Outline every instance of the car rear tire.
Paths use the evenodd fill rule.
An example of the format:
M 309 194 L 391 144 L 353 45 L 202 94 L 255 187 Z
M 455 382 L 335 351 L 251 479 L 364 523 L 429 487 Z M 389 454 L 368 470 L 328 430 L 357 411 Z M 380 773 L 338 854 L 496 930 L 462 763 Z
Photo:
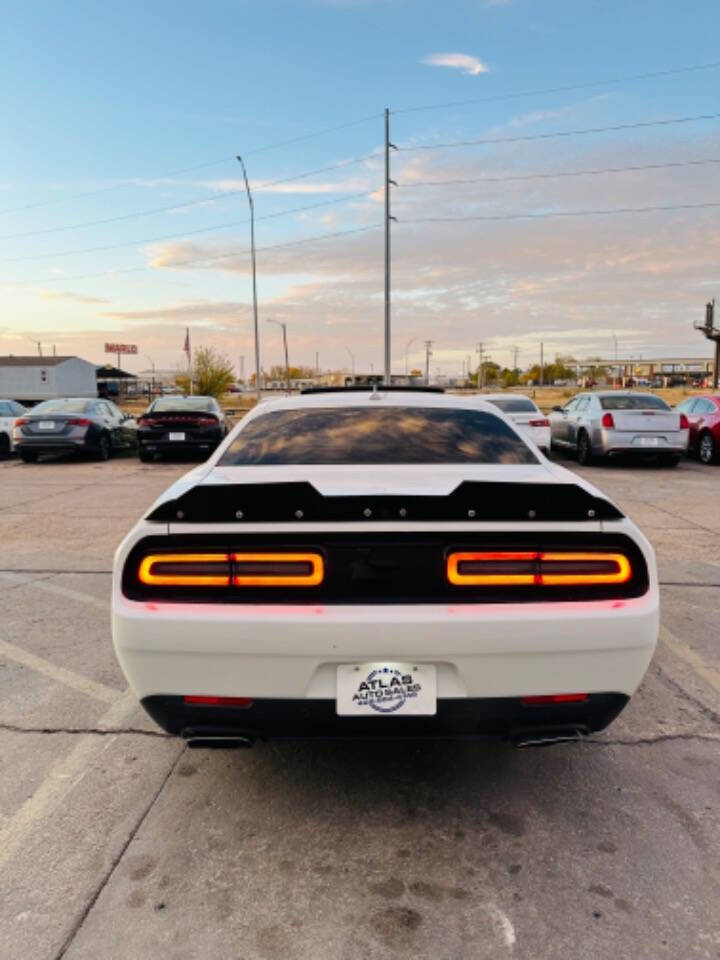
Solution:
M 588 466 L 593 464 L 595 460 L 589 436 L 586 431 L 582 430 L 578 433 L 577 442 L 577 446 L 576 450 L 578 463 L 581 465 Z
M 21 460 L 25 463 L 33 463 L 37 462 L 39 454 L 37 450 L 29 450 L 21 448 L 19 453 Z
M 698 456 L 701 462 L 705 464 L 710 464 L 715 461 L 717 454 L 714 438 L 710 432 L 706 431 L 700 435 L 698 446 Z
M 148 463 L 153 462 L 154 458 L 154 453 L 155 452 L 141 448 L 139 450 L 139 457 L 140 461 L 144 463 Z
M 8 458 L 10 454 L 10 441 L 8 437 L 4 432 L 0 436 L 0 460 L 4 460 Z
M 111 440 L 108 434 L 102 433 L 98 441 L 97 450 L 97 458 L 101 461 L 106 461 L 110 459 L 112 452 L 112 447 Z

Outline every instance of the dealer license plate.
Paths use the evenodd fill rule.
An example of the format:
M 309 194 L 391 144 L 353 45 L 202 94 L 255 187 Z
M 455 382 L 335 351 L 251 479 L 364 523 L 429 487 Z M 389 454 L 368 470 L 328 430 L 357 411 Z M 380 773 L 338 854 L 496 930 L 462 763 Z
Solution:
M 54 430 L 55 426 L 55 421 L 39 421 L 38 426 L 39 430 Z
M 169 441 L 185 441 L 185 432 L 169 432 Z
M 378 717 L 386 716 L 435 715 L 437 710 L 436 669 L 433 665 L 390 662 L 371 662 L 359 664 L 341 665 L 337 666 L 336 710 L 338 715 Z
M 638 445 L 643 446 L 647 446 L 652 447 L 660 445 L 660 438 L 656 437 L 638 437 L 633 441 Z

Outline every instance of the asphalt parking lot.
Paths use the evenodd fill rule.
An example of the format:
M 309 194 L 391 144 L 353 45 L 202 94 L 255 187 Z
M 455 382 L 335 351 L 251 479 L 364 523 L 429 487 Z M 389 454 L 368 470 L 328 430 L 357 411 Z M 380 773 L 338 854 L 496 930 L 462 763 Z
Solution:
M 321 954 L 329 960 L 559 958 L 718 958 L 720 945 L 720 469 L 684 461 L 677 470 L 616 466 L 582 469 L 637 521 L 659 551 L 663 606 L 661 644 L 642 688 L 617 722 L 591 742 L 520 751 L 501 743 L 337 743 L 260 745 L 248 752 L 194 752 L 159 733 L 128 694 L 111 648 L 108 610 L 112 551 L 135 519 L 187 464 L 142 464 L 130 456 L 105 463 L 62 461 L 23 465 L 13 459 L 0 465 L 0 957 L 34 960 L 134 960 L 161 956 L 167 960 L 308 960 Z

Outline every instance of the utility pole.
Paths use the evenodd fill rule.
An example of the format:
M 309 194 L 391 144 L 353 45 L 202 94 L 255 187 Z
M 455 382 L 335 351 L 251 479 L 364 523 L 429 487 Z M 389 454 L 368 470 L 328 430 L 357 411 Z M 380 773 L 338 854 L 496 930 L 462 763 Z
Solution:
M 239 371 L 240 373 L 240 381 L 244 383 L 245 377 L 245 356 L 241 354 L 240 359 Z
M 544 386 L 544 344 L 542 341 L 540 344 L 540 386 Z
M 391 246 L 390 223 L 397 218 L 391 216 L 390 209 L 390 185 L 398 186 L 390 177 L 390 150 L 398 148 L 390 142 L 390 112 L 387 107 L 384 112 L 385 136 L 385 189 L 384 193 L 385 209 L 385 272 L 384 315 L 385 384 L 390 386 L 391 380 Z
M 316 351 L 315 356 L 315 375 L 318 376 L 320 371 L 319 364 L 319 352 Z
M 355 375 L 355 357 L 350 348 L 346 346 L 345 348 L 349 355 L 351 360 L 351 371 L 353 379 Z
M 478 392 L 484 388 L 484 349 L 483 344 L 481 341 L 476 349 L 479 356 L 479 362 L 477 382 L 477 386 Z
M 518 368 L 518 361 L 519 349 L 516 345 L 512 348 L 513 358 L 513 371 L 516 371 Z
M 30 341 L 35 343 L 37 347 L 38 352 L 38 356 L 41 357 L 43 356 L 42 351 L 42 342 L 33 338 L 28 338 Z
M 430 358 L 432 355 L 432 349 L 433 340 L 426 340 L 425 343 L 426 356 L 425 365 L 425 384 L 429 386 L 430 380 Z
M 717 390 L 720 383 L 720 327 L 716 326 L 715 317 L 715 298 L 706 304 L 705 313 L 705 320 L 704 324 L 694 324 L 695 329 L 701 330 L 708 340 L 714 341 L 715 349 L 715 353 L 713 377 L 713 389 Z
M 256 261 L 254 227 L 254 205 L 244 162 L 241 156 L 237 154 L 237 159 L 241 166 L 249 203 L 250 213 L 251 255 L 253 299 L 254 337 L 255 366 L 256 374 L 256 392 L 258 403 L 261 398 L 261 375 L 259 341 L 258 314 L 256 274 Z
M 280 326 L 282 329 L 284 352 L 286 376 L 286 385 L 288 396 L 291 392 L 291 388 L 290 371 L 288 355 L 287 330 L 286 323 L 271 318 L 267 318 L 267 322 L 274 323 Z

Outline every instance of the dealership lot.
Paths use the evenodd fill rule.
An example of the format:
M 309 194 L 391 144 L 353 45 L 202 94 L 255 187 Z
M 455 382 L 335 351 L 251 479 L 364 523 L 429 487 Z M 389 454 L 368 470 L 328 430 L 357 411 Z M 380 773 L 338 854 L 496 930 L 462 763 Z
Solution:
M 163 955 L 172 960 L 208 955 L 263 960 L 317 957 L 319 944 L 327 958 L 491 958 L 720 957 L 720 772 L 720 514 L 717 510 L 720 469 L 685 461 L 675 470 L 617 465 L 580 469 L 637 521 L 658 550 L 663 600 L 663 626 L 659 650 L 641 690 L 614 726 L 585 744 L 519 751 L 500 743 L 274 744 L 234 753 L 192 751 L 159 733 L 127 693 L 111 649 L 108 611 L 112 552 L 130 525 L 187 464 L 142 464 L 130 456 L 103 463 L 60 461 L 32 465 L 0 464 L 0 957 L 115 960 Z

